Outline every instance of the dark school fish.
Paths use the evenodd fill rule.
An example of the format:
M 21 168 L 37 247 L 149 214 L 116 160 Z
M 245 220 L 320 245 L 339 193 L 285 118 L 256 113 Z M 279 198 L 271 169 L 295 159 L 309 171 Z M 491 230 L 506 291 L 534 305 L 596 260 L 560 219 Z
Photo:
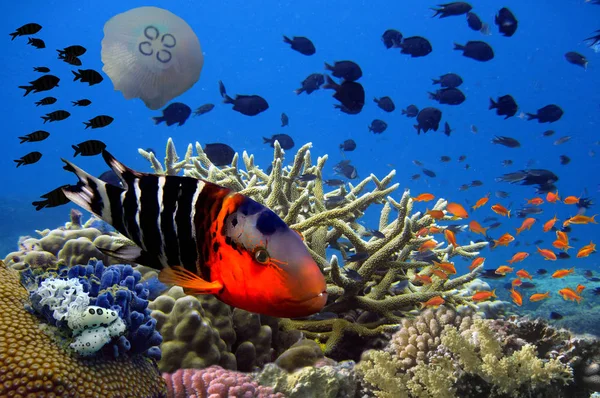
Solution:
M 87 140 L 76 145 L 72 145 L 72 147 L 75 151 L 74 156 L 75 158 L 79 153 L 82 156 L 94 156 L 98 155 L 106 149 L 106 144 L 101 141 L 97 140 Z
M 45 131 L 39 130 L 32 133 L 28 134 L 24 136 L 18 137 L 21 141 L 20 143 L 31 142 L 37 142 L 42 141 L 49 137 L 50 135 L 51 134 Z
M 11 39 L 12 40 L 19 36 L 23 36 L 30 35 L 34 34 L 38 32 L 42 29 L 42 26 L 36 23 L 28 23 L 16 29 L 14 33 L 10 33 Z
M 71 114 L 67 111 L 63 110 L 58 110 L 47 114 L 46 115 L 41 117 L 44 121 L 44 125 L 47 122 L 52 122 L 65 120 L 66 118 L 70 117 Z
M 26 90 L 24 96 L 26 96 L 32 91 L 36 93 L 43 91 L 47 91 L 57 87 L 60 80 L 59 78 L 53 75 L 45 75 L 35 80 L 30 82 L 30 86 L 20 86 L 18 87 Z
M 67 184 L 57 188 L 47 193 L 39 196 L 45 200 L 31 202 L 36 209 L 38 211 L 44 208 L 51 208 L 56 207 L 67 204 L 71 201 L 66 197 L 62 189 L 66 189 L 71 186 Z
M 78 69 L 78 72 L 72 71 L 74 77 L 73 81 L 79 80 L 83 83 L 88 83 L 89 87 L 93 85 L 98 84 L 104 80 L 101 74 L 96 71 L 92 69 Z
M 37 162 L 41 159 L 42 155 L 43 154 L 37 151 L 35 151 L 27 154 L 19 159 L 13 161 L 17 163 L 16 167 L 18 168 L 22 165 L 29 165 L 33 164 Z
M 314 45 L 311 40 L 305 37 L 301 36 L 295 36 L 291 39 L 286 36 L 283 36 L 284 43 L 290 44 L 292 49 L 304 55 L 309 56 L 315 54 L 316 50 Z
M 90 127 L 93 129 L 106 127 L 107 126 L 111 124 L 114 120 L 115 119 L 110 116 L 106 115 L 100 115 L 91 119 L 87 122 L 83 122 L 83 123 L 86 127 L 84 128 L 86 129 Z
M 57 99 L 54 97 L 46 97 L 41 100 L 36 102 L 35 103 L 36 106 L 45 106 L 53 104 L 57 102 Z
M 80 100 L 72 101 L 73 106 L 80 106 L 84 107 L 89 106 L 92 102 L 88 99 L 82 99 Z

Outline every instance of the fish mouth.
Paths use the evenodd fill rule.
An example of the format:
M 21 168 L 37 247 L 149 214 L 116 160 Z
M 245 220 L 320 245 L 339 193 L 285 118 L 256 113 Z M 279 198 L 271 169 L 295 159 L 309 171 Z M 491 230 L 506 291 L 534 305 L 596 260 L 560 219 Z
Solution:
M 326 304 L 328 296 L 327 291 L 323 289 L 323 291 L 317 294 L 305 299 L 294 302 L 299 308 L 298 314 L 293 317 L 297 317 L 308 316 L 320 312 Z

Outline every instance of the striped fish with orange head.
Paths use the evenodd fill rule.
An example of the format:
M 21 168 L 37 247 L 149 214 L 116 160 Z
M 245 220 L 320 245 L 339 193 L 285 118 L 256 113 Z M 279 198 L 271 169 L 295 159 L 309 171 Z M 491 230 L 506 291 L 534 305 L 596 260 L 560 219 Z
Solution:
M 291 229 L 273 211 L 245 196 L 210 182 L 190 177 L 156 175 L 134 171 L 119 162 L 105 149 L 102 154 L 105 161 L 121 180 L 123 188 L 108 184 L 92 176 L 66 160 L 64 169 L 73 173 L 80 179 L 77 185 L 62 188 L 68 199 L 102 219 L 135 243 L 135 246 L 125 246 L 112 250 L 101 250 L 106 254 L 123 261 L 141 264 L 160 270 L 159 278 L 162 282 L 181 286 L 190 294 L 212 294 L 225 303 L 251 312 L 278 317 L 303 317 L 319 312 L 325 305 L 327 296 L 324 276 L 303 242 L 300 235 Z

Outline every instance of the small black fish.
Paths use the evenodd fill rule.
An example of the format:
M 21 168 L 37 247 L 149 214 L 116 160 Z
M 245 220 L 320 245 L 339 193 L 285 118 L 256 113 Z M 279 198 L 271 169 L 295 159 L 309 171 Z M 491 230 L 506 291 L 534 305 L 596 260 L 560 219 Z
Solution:
M 325 62 L 325 69 L 332 72 L 332 75 L 345 81 L 355 81 L 362 77 L 362 71 L 359 65 L 352 61 L 339 61 L 335 62 L 333 66 Z
M 199 116 L 207 113 L 213 110 L 215 106 L 215 105 L 211 103 L 207 103 L 197 108 L 194 112 L 194 116 Z
M 57 102 L 57 99 L 54 97 L 45 97 L 45 98 L 39 101 L 35 102 L 36 106 L 40 106 L 40 105 L 44 106 L 53 104 Z
M 34 38 L 28 38 L 28 43 L 26 44 L 32 45 L 32 46 L 37 48 L 38 49 L 42 49 L 46 47 L 45 43 L 42 39 Z
M 35 93 L 43 91 L 47 91 L 57 87 L 60 80 L 59 78 L 53 75 L 45 75 L 35 80 L 28 83 L 32 84 L 29 86 L 20 86 L 18 87 L 26 90 L 24 96 L 26 96 L 32 91 Z
M 301 83 L 303 85 L 298 89 L 293 91 L 298 95 L 304 92 L 310 94 L 315 91 L 319 89 L 324 83 L 325 79 L 324 75 L 319 73 L 314 73 L 310 75 Z
M 357 262 L 365 260 L 369 257 L 369 254 L 366 252 L 359 252 L 357 253 L 352 255 L 346 258 L 346 261 L 347 263 L 352 262 Z
M 290 44 L 292 49 L 304 55 L 309 56 L 315 54 L 316 50 L 314 45 L 311 40 L 305 37 L 295 36 L 291 39 L 283 35 L 283 41 L 288 44 Z
M 331 89 L 335 90 L 334 98 L 341 103 L 333 106 L 348 114 L 358 114 L 362 109 L 365 102 L 365 94 L 363 86 L 360 83 L 348 81 L 344 81 L 342 84 L 338 84 L 327 75 L 325 76 L 327 83 L 322 87 L 325 89 Z
M 236 152 L 230 146 L 222 143 L 213 143 L 211 144 L 206 144 L 204 151 L 211 162 L 216 166 L 223 166 L 230 165 Z
M 75 158 L 79 153 L 83 156 L 95 156 L 100 154 L 106 148 L 106 144 L 101 141 L 97 140 L 87 140 L 76 145 L 72 145 L 72 147 L 75 151 L 74 156 Z
M 570 136 L 564 136 L 554 141 L 553 145 L 558 146 L 556 145 L 561 145 L 569 141 L 572 137 Z
M 522 283 L 519 287 L 523 289 L 531 289 L 536 287 L 536 285 L 534 283 L 530 282 L 522 282 Z
M 447 156 L 443 155 L 445 156 L 441 156 L 440 159 L 441 162 L 449 162 L 451 161 L 451 157 Z
M 493 268 L 491 269 L 484 269 L 479 275 L 480 277 L 488 279 L 501 279 L 505 277 L 504 275 L 500 275 L 495 272 L 497 270 Z
M 506 95 L 499 97 L 497 102 L 490 98 L 489 110 L 496 109 L 496 114 L 501 116 L 504 115 L 506 119 L 515 115 L 518 109 L 518 105 L 514 99 L 511 95 Z
M 299 176 L 296 176 L 295 179 L 296 181 L 307 182 L 313 181 L 317 179 L 317 176 L 314 174 L 310 173 L 306 173 Z
M 68 55 L 76 56 L 77 57 L 82 55 L 86 53 L 87 49 L 80 45 L 71 45 L 73 46 L 66 47 L 62 50 L 56 50 L 59 54 L 58 53 L 59 58 L 62 58 Z
M 45 114 L 47 115 L 40 117 L 44 120 L 44 124 L 49 121 L 49 122 L 60 121 L 65 119 L 69 117 L 70 113 L 64 110 L 60 110 Z
M 543 243 L 544 241 L 540 239 L 537 240 L 533 242 L 535 245 L 539 245 Z
M 375 229 L 371 229 L 367 228 L 363 234 L 362 235 L 362 236 L 367 237 L 372 236 L 379 239 L 383 239 L 387 236 L 380 231 Z
M 223 103 L 228 104 L 232 104 L 234 105 L 232 109 L 238 112 L 247 116 L 255 116 L 265 111 L 269 108 L 267 101 L 263 98 L 257 95 L 236 95 L 234 99 L 229 96 L 223 91 Z
M 326 198 L 325 198 L 324 202 L 327 208 L 338 206 L 346 201 L 345 195 L 333 195 L 335 196 L 330 196 Z
M 374 119 L 371 124 L 368 128 L 369 131 L 372 132 L 376 134 L 380 134 L 382 133 L 386 130 L 388 126 L 386 122 L 382 120 L 378 119 Z
M 483 24 L 481 20 L 478 15 L 472 12 L 468 12 L 467 15 L 467 21 L 469 28 L 470 28 L 475 31 L 481 31 L 483 27 Z
M 453 2 L 450 3 L 439 5 L 440 8 L 430 8 L 436 12 L 432 17 L 436 17 L 436 16 L 440 15 L 440 18 L 445 18 L 445 17 L 462 15 L 468 13 L 472 9 L 471 5 L 465 2 Z
M 424 174 L 432 178 L 434 178 L 436 177 L 436 173 L 434 171 L 427 169 L 423 168 L 422 171 Z
M 328 179 L 323 181 L 326 185 L 333 187 L 337 187 L 345 185 L 345 181 L 338 179 Z
M 517 148 L 521 146 L 520 142 L 513 138 L 505 136 L 496 136 L 490 141 L 494 144 L 497 144 L 505 146 L 509 148 Z
M 409 178 L 413 181 L 417 180 L 422 176 L 419 174 L 415 174 L 413 175 Z
M 17 163 L 16 167 L 18 168 L 22 165 L 28 165 L 33 164 L 37 162 L 41 159 L 42 155 L 42 153 L 35 151 L 27 154 L 17 160 L 13 161 Z
M 381 38 L 386 48 L 389 49 L 393 47 L 396 48 L 401 46 L 403 36 L 402 33 L 397 30 L 393 29 L 388 29 L 383 33 L 382 38 Z
M 597 295 L 595 296 L 600 295 L 600 287 L 597 287 L 592 290 L 592 294 Z
M 42 141 L 49 137 L 50 133 L 49 133 L 45 131 L 39 130 L 32 133 L 28 134 L 24 136 L 18 137 L 21 141 L 20 144 L 27 142 L 37 142 Z
M 386 112 L 393 112 L 395 109 L 395 105 L 392 99 L 388 96 L 385 96 L 378 99 L 374 97 L 374 102 L 377 103 L 378 107 Z
M 576 52 L 567 52 L 565 55 L 566 60 L 570 63 L 575 65 L 579 65 L 585 69 L 587 69 L 588 61 L 584 56 Z
M 181 127 L 187 120 L 191 114 L 192 111 L 190 107 L 185 104 L 179 102 L 175 102 L 168 105 L 162 112 L 162 116 L 152 118 L 155 122 L 155 124 L 159 124 L 165 121 L 167 126 L 171 126 L 177 123 Z
M 483 222 L 486 223 L 492 221 L 496 221 L 498 218 L 494 216 L 489 216 L 485 218 L 484 218 Z
M 50 71 L 50 69 L 46 67 L 42 66 L 43 67 L 33 67 L 33 71 L 36 72 L 45 73 L 49 73 Z
M 498 228 L 498 227 L 502 225 L 501 224 L 500 222 L 495 222 L 488 226 L 488 230 L 489 228 L 490 230 Z
M 558 320 L 563 319 L 563 315 L 560 314 L 560 313 L 553 311 L 551 311 L 549 315 L 549 318 L 552 320 Z
M 103 181 L 107 183 L 118 187 L 122 187 L 123 185 L 122 181 L 121 180 L 115 172 L 111 169 L 102 173 L 98 178 Z
M 291 136 L 290 136 L 286 134 L 276 134 L 269 138 L 263 137 L 263 143 L 269 143 L 271 147 L 275 147 L 274 146 L 275 141 L 278 141 L 282 149 L 287 150 L 293 148 L 295 144 L 294 141 Z
M 526 113 L 527 117 L 527 120 L 537 119 L 539 123 L 544 123 L 548 122 L 549 123 L 558 121 L 562 116 L 564 112 L 560 107 L 554 104 L 551 104 L 539 109 L 536 114 Z
M 495 17 L 495 24 L 498 25 L 500 33 L 507 37 L 513 36 L 516 31 L 518 26 L 518 22 L 512 12 L 508 8 L 504 7 L 498 13 Z
M 85 128 L 91 127 L 92 129 L 101 128 L 105 127 L 112 123 L 114 119 L 110 116 L 106 115 L 100 115 L 91 119 L 87 122 L 83 122 L 86 127 Z
M 92 102 L 88 99 L 82 99 L 80 100 L 72 101 L 73 106 L 81 106 L 85 107 L 90 105 Z
M 456 88 L 460 86 L 463 82 L 463 79 L 458 74 L 452 73 L 448 73 L 441 76 L 437 79 L 432 79 L 434 85 L 435 84 L 439 84 L 443 88 Z
M 284 127 L 289 125 L 289 117 L 284 113 L 282 113 L 281 116 L 281 127 Z
M 418 112 L 417 118 L 417 123 L 414 127 L 420 135 L 421 129 L 425 133 L 431 130 L 436 131 L 438 130 L 440 121 L 441 121 L 442 113 L 439 109 L 432 107 L 427 107 Z
M 473 180 L 470 185 L 472 187 L 478 187 L 483 185 L 483 182 L 479 180 Z
M 72 71 L 74 77 L 73 81 L 79 80 L 83 83 L 87 83 L 91 86 L 99 83 L 103 81 L 102 75 L 96 71 L 92 69 L 78 69 L 78 72 Z
M 401 52 L 403 54 L 408 54 L 412 57 L 422 57 L 427 55 L 432 52 L 432 47 L 430 42 L 426 39 L 422 37 L 418 36 L 411 37 L 405 38 L 403 42 L 398 46 L 402 49 Z
M 454 45 L 454 50 L 458 50 L 463 51 L 463 56 L 479 61 L 484 62 L 488 61 L 494 58 L 494 51 L 490 45 L 482 41 L 468 41 L 465 45 L 461 45 L 456 43 Z
M 40 201 L 35 201 L 31 204 L 36 207 L 36 212 L 44 208 L 51 208 L 56 207 L 67 204 L 71 201 L 64 195 L 63 188 L 67 188 L 71 186 L 67 184 L 57 188 L 39 197 L 44 198 L 44 200 Z
M 571 159 L 566 155 L 560 155 L 559 160 L 560 158 L 560 164 L 562 165 L 566 165 L 570 163 Z
M 72 55 L 66 55 L 66 56 L 61 58 L 63 61 L 64 62 L 73 66 L 80 66 L 82 65 L 82 61 L 76 56 Z
M 593 277 L 593 271 L 591 270 L 584 270 L 583 275 L 585 278 L 589 278 Z
M 429 92 L 429 98 L 439 102 L 440 104 L 457 105 L 463 103 L 466 99 L 465 95 L 460 89 L 456 88 L 444 88 L 437 91 L 433 93 Z
M 513 161 L 509 159 L 502 161 L 502 165 L 505 167 L 509 166 L 513 164 Z
M 570 259 L 571 257 L 568 253 L 564 252 L 560 252 L 557 254 L 557 258 L 563 260 Z
M 414 105 L 409 105 L 407 108 L 402 110 L 402 115 L 406 115 L 408 117 L 415 117 L 418 115 L 419 111 L 418 107 Z
M 457 189 L 460 191 L 465 191 L 469 189 L 471 187 L 468 184 L 464 184 L 462 185 Z
M 353 151 L 355 150 L 357 146 L 355 141 L 352 139 L 347 139 L 341 144 L 340 145 L 340 149 L 343 151 Z
M 348 163 L 338 167 L 334 168 L 335 171 L 349 179 L 355 179 L 359 176 L 358 175 L 356 168 L 352 165 Z
M 464 162 L 462 161 L 466 160 L 467 156 L 465 155 L 460 155 L 458 159 L 459 162 Z
M 412 160 L 412 162 L 415 166 L 422 167 L 425 165 L 420 161 L 418 160 Z
M 544 132 L 541 134 L 545 137 L 549 137 L 555 134 L 555 131 L 553 130 L 548 130 Z
M 347 268 L 343 267 L 341 268 L 347 277 L 358 282 L 362 281 L 363 278 L 360 275 L 356 270 L 354 270 Z M 346 262 L 361 261 L 359 260 L 350 260 L 352 261 L 348 261 Z M 350 257 L 353 257 L 357 255 L 354 255 Z
M 42 26 L 36 23 L 28 23 L 16 29 L 17 30 L 9 35 L 13 38 L 10 40 L 14 40 L 16 37 L 21 36 L 31 35 L 36 33 L 40 31 L 42 28 Z
M 221 81 L 218 82 L 219 86 L 219 91 L 222 98 L 224 98 L 226 95 L 226 89 L 223 82 Z
M 591 277 L 587 279 L 589 282 L 600 282 L 600 278 L 596 277 Z
M 544 275 L 548 273 L 549 272 L 545 269 L 541 268 L 536 271 L 536 274 L 540 275 Z
M 567 225 L 567 226 L 562 227 L 561 230 L 563 232 L 568 233 L 572 232 L 572 227 Z M 553 227 L 553 230 L 555 230 L 555 227 Z
M 496 191 L 495 194 L 496 197 L 501 199 L 506 198 L 507 198 L 511 195 L 507 192 L 503 191 Z

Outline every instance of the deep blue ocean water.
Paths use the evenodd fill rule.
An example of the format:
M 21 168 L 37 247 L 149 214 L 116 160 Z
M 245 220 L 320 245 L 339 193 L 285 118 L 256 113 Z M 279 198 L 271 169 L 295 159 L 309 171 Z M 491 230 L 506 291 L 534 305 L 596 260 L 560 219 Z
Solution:
M 405 187 L 415 195 L 426 192 L 466 205 L 491 192 L 490 205 L 471 214 L 478 221 L 493 214 L 488 206 L 497 202 L 516 210 L 535 194 L 533 188 L 494 182 L 502 174 L 523 169 L 531 159 L 533 167 L 550 169 L 560 177 L 557 186 L 561 195 L 589 196 L 599 203 L 600 137 L 600 55 L 582 41 L 600 27 L 600 7 L 580 0 L 551 0 L 540 2 L 508 0 L 500 2 L 472 1 L 473 9 L 491 28 L 491 37 L 468 29 L 465 17 L 432 18 L 434 2 L 349 1 L 257 2 L 227 1 L 156 1 L 143 4 L 165 8 L 185 19 L 198 35 L 206 59 L 199 82 L 176 100 L 195 108 L 207 102 L 218 104 L 212 113 L 189 119 L 183 127 L 155 125 L 150 117 L 160 115 L 160 111 L 149 111 L 140 100 L 125 100 L 105 74 L 103 83 L 91 87 L 71 80 L 73 67 L 57 59 L 55 49 L 79 43 L 87 48 L 82 68 L 102 69 L 100 54 L 104 23 L 112 16 L 142 4 L 124 1 L 24 1 L 13 4 L 0 15 L 5 37 L 0 43 L 3 60 L 1 100 L 2 106 L 0 217 L 0 257 L 15 249 L 19 235 L 33 234 L 35 229 L 53 228 L 67 221 L 69 206 L 36 212 L 30 203 L 46 192 L 75 179 L 62 169 L 60 157 L 73 158 L 71 145 L 90 139 L 102 139 L 117 158 L 134 169 L 149 171 L 149 165 L 137 152 L 137 148 L 154 148 L 161 158 L 168 137 L 172 137 L 182 157 L 189 142 L 222 142 L 255 155 L 257 162 L 267 168 L 272 158 L 272 149 L 262 143 L 262 137 L 278 133 L 291 134 L 298 147 L 307 142 L 313 142 L 313 159 L 329 153 L 329 179 L 334 177 L 332 166 L 343 158 L 337 147 L 344 139 L 353 138 L 358 144 L 357 150 L 346 155 L 357 167 L 361 179 L 372 173 L 381 178 L 394 168 L 401 187 L 394 196 L 398 200 Z M 308 96 L 292 93 L 310 73 L 324 72 L 323 63 L 351 59 L 361 65 L 367 102 L 359 115 L 346 115 L 333 108 L 332 90 L 320 90 Z M 517 238 L 522 246 L 483 251 L 488 268 L 502 265 L 517 251 L 526 250 L 532 254 L 522 265 L 530 271 L 542 267 L 598 270 L 597 255 L 550 264 L 535 253 L 534 241 L 541 238 L 548 249 L 555 236 L 541 233 L 541 224 L 556 214 L 562 221 L 576 212 L 573 206 L 545 204 L 535 227 Z M 430 80 L 450 71 L 462 75 L 467 100 L 459 106 L 438 105 L 455 132 L 448 138 L 441 131 L 418 135 L 412 126 L 415 121 L 399 114 L 407 105 L 438 106 L 426 93 L 435 89 Z M 519 112 L 532 112 L 552 102 L 561 106 L 565 113 L 561 120 L 549 125 L 514 117 L 507 120 L 488 110 L 489 98 L 511 93 L 519 103 Z M 380 38 L 385 29 L 399 29 L 405 37 L 419 35 L 430 39 L 434 51 L 424 58 L 411 58 L 395 49 L 386 50 Z M 224 81 L 229 94 L 259 94 L 268 100 L 271 108 L 256 117 L 248 117 L 232 111 L 230 105 L 221 104 L 217 81 Z M 59 88 L 25 97 L 19 86 L 42 76 L 32 71 L 33 66 L 48 66 L 61 80 Z M 453 44 L 471 40 L 486 40 L 494 49 L 496 58 L 483 64 L 453 51 Z M 29 21 L 44 26 L 36 36 L 45 40 L 47 48 L 39 50 L 27 45 L 26 36 L 11 41 L 8 34 Z M 520 22 L 515 36 L 502 37 L 493 23 L 495 13 L 503 6 L 509 7 Z M 591 241 L 600 241 L 599 225 L 574 226 L 570 236 L 576 249 Z M 315 55 L 308 57 L 291 50 L 281 36 L 308 36 L 318 49 Z M 85 130 L 82 122 L 100 114 L 110 115 L 116 120 L 105 129 Z M 76 164 L 97 175 L 108 169 L 99 157 L 76 158 Z M 51 132 L 51 137 L 44 142 L 20 145 L 17 137 L 41 129 Z M 13 160 L 37 149 L 45 155 L 39 163 L 16 169 Z M 43 125 L 40 116 L 57 109 L 68 109 L 73 115 L 64 121 Z M 565 62 L 566 51 L 580 51 L 590 62 L 587 70 Z M 521 142 L 521 148 L 511 149 L 489 143 L 494 135 L 512 136 Z M 489 233 L 495 238 L 520 226 L 521 218 L 501 219 L 502 226 Z M 392 97 L 398 110 L 387 115 L 371 99 L 387 95 Z M 374 118 L 384 119 L 390 127 L 380 136 L 369 132 L 367 127 Z M 417 158 L 438 177 L 409 180 L 421 170 L 411 162 Z M 52 106 L 35 107 L 34 102 L 50 94 L 60 100 Z M 94 103 L 88 108 L 72 108 L 70 101 L 89 97 Z M 367 226 L 377 228 L 378 208 L 364 219 Z M 485 185 L 461 192 L 458 187 L 480 179 Z M 281 111 L 290 117 L 290 127 L 280 128 Z M 552 143 L 565 134 L 573 138 L 559 147 Z M 498 190 L 510 192 L 510 199 L 497 199 L 493 193 Z M 558 161 L 563 153 L 573 160 L 564 167 Z M 469 234 L 459 234 L 459 243 L 478 238 Z M 548 128 L 557 132 L 550 138 L 540 136 Z M 503 159 L 512 159 L 515 165 L 502 168 Z M 441 155 L 453 157 L 451 163 L 440 163 Z M 464 154 L 468 159 L 460 164 L 456 158 Z M 470 125 L 478 126 L 478 134 L 472 134 Z M 417 204 L 416 209 L 425 210 L 428 204 Z M 596 204 L 587 215 L 599 212 Z

